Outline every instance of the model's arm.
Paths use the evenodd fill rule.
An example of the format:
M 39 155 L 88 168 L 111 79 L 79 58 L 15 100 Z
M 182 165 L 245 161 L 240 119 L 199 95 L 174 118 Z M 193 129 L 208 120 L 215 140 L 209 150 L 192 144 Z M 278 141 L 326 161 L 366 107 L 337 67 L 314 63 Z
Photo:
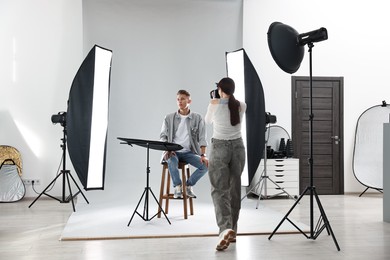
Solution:
M 165 117 L 161 128 L 160 137 L 160 141 L 167 142 L 168 140 L 168 128 L 167 117 Z

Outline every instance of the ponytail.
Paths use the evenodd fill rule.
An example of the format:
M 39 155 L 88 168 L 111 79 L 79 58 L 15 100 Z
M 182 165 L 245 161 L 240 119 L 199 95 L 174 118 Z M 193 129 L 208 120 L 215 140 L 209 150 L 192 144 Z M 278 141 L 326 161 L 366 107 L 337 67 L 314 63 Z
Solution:
M 239 101 L 235 99 L 234 95 L 232 94 L 229 99 L 228 105 L 230 112 L 230 117 L 231 125 L 234 126 L 240 123 L 239 108 L 240 110 L 240 103 Z
M 221 79 L 217 86 L 225 93 L 229 95 L 230 95 L 228 103 L 228 107 L 230 111 L 230 121 L 232 126 L 234 126 L 240 123 L 239 108 L 240 110 L 240 101 L 236 100 L 233 94 L 235 90 L 235 84 L 233 80 L 233 79 L 227 77 L 222 79 Z

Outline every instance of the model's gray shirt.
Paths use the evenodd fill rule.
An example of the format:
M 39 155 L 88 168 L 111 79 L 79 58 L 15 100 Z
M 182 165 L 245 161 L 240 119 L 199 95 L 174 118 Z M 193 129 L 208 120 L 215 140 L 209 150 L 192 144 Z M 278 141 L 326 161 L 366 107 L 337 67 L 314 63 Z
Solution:
M 205 123 L 202 116 L 199 114 L 191 111 L 187 119 L 187 126 L 190 138 L 190 144 L 191 150 L 195 153 L 200 155 L 201 153 L 200 146 L 207 146 L 206 135 Z M 167 142 L 172 142 L 180 122 L 181 118 L 177 111 L 173 113 L 168 114 L 164 119 L 160 135 L 160 141 Z

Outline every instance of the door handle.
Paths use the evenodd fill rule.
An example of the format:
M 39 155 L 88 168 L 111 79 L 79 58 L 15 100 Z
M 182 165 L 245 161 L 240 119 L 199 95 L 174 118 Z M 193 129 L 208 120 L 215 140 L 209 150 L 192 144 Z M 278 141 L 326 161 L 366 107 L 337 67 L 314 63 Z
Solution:
M 338 145 L 341 140 L 339 137 L 340 136 L 335 135 L 337 136 L 331 136 L 331 139 L 333 139 L 335 144 L 337 145 L 337 143 Z

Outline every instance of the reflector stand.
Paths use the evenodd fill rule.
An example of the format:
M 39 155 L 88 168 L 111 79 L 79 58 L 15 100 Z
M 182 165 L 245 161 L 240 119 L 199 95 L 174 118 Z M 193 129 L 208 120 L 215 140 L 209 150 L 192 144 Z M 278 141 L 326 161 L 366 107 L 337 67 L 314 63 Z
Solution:
M 313 120 L 314 116 L 313 111 L 313 97 L 312 93 L 313 89 L 312 82 L 312 48 L 314 47 L 313 42 L 304 42 L 308 44 L 309 60 L 310 85 L 309 104 L 309 160 L 310 186 L 306 187 L 304 191 L 296 201 L 292 207 L 283 218 L 269 237 L 269 241 L 286 219 L 301 233 L 307 238 L 315 240 L 326 227 L 328 235 L 331 235 L 338 251 L 340 251 L 340 248 L 336 239 L 318 195 L 313 182 Z M 299 42 L 300 35 L 293 29 L 289 26 L 278 22 L 271 23 L 268 33 L 268 42 L 271 53 L 279 67 L 286 72 L 293 73 L 298 69 L 303 57 L 301 58 L 300 53 L 303 47 Z M 304 232 L 288 218 L 289 215 L 300 201 L 309 191 L 310 197 L 310 234 L 308 235 Z M 292 56 L 292 60 L 283 59 L 278 52 L 280 45 L 285 41 L 289 51 L 297 53 L 288 54 L 287 58 Z M 325 40 L 324 32 L 327 36 L 326 29 L 321 28 L 320 32 L 316 31 L 306 33 L 309 35 L 314 35 L 313 37 L 316 41 Z M 314 226 L 314 198 L 317 203 L 320 212 L 320 216 L 315 227 Z M 296 67 L 289 67 L 292 63 Z M 292 41 L 295 37 L 295 43 Z
M 127 144 L 131 146 L 134 144 L 146 148 L 146 165 L 147 163 L 146 172 L 146 184 L 145 188 L 129 221 L 127 226 L 131 226 L 130 225 L 136 213 L 140 217 L 145 221 L 150 221 L 155 217 L 162 212 L 164 215 L 168 223 L 171 224 L 171 223 L 158 201 L 151 188 L 149 182 L 150 169 L 149 162 L 149 149 L 159 150 L 164 151 L 176 151 L 182 149 L 180 145 L 173 143 L 159 141 L 136 139 L 118 137 L 119 140 L 124 141 L 120 144 Z M 149 217 L 149 192 L 153 197 L 157 204 L 159 209 L 157 213 L 151 217 Z M 144 199 L 144 206 L 142 215 L 137 211 L 142 201 Z

